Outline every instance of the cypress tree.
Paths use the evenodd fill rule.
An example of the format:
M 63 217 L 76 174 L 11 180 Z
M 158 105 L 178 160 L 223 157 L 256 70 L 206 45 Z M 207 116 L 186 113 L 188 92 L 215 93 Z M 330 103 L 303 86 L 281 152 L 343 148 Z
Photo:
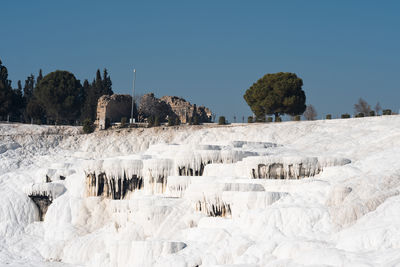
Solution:
M 42 70 L 41 68 L 39 71 L 39 74 L 37 78 L 36 84 L 40 84 L 38 83 L 43 79 Z
M 96 75 L 91 84 L 86 80 L 85 80 L 83 84 L 84 98 L 84 102 L 83 106 L 81 110 L 81 120 L 89 119 L 93 122 L 96 118 L 96 113 L 98 100 L 101 96 L 106 95 L 113 95 L 112 86 L 112 82 L 110 77 L 108 74 L 107 69 L 104 69 L 103 78 L 99 69 L 96 70 Z
M 86 78 L 83 84 L 84 103 L 82 107 L 81 114 L 81 121 L 83 121 L 86 119 L 88 119 L 93 122 L 95 119 L 95 114 L 96 110 L 95 109 L 97 105 L 97 101 L 95 104 L 94 102 L 98 100 L 95 99 L 97 99 L 95 94 L 94 93 L 93 88 L 89 83 L 87 79 Z
M 33 74 L 29 75 L 25 81 L 25 84 L 23 89 L 24 93 L 24 98 L 26 103 L 28 103 L 32 97 L 33 95 L 35 84 L 35 78 Z
M 112 82 L 110 76 L 109 77 L 106 67 L 103 72 L 103 77 L 102 94 L 105 95 L 111 95 L 113 94 L 112 87 Z
M 0 117 L 4 117 L 4 118 L 11 113 L 13 105 L 13 91 L 11 87 L 11 82 L 8 78 L 8 71 L 6 67 L 2 65 L 2 61 L 0 59 Z

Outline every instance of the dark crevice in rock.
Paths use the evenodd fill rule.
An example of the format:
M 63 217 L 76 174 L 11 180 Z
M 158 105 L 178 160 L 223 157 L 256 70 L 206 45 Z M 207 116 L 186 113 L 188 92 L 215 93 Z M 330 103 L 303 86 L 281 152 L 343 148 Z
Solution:
M 51 197 L 46 195 L 29 195 L 29 196 L 36 205 L 38 207 L 39 213 L 39 217 L 40 221 L 43 221 L 48 208 L 52 201 Z
M 214 217 L 229 217 L 231 214 L 231 209 L 230 204 L 224 203 L 211 204 L 207 205 L 207 204 L 201 201 L 198 201 L 196 207 L 197 210 L 206 214 L 209 216 Z
M 292 164 L 287 165 L 286 169 L 282 163 L 274 163 L 270 164 L 258 164 L 257 169 L 252 169 L 252 178 L 259 179 L 298 179 L 308 177 L 312 177 L 318 174 L 322 171 L 320 168 L 312 169 L 304 167 L 302 163 L 294 165 Z
M 103 196 L 112 199 L 121 199 L 125 198 L 128 192 L 132 192 L 143 188 L 143 179 L 135 174 L 128 178 L 125 172 L 122 177 L 114 177 L 108 178 L 106 173 L 101 173 L 96 176 L 96 173 L 88 173 L 87 176 L 88 196 Z
M 192 168 L 188 167 L 188 168 L 184 166 L 182 167 L 178 167 L 178 170 L 179 176 L 202 176 L 204 172 L 205 166 L 212 163 L 213 162 L 209 161 L 207 162 L 202 162 L 199 169 L 195 170 Z

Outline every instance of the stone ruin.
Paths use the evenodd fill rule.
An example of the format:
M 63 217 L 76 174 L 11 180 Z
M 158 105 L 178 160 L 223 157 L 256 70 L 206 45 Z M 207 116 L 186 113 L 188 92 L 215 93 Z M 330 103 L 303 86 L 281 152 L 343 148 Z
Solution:
M 197 113 L 197 114 L 202 122 L 211 122 L 212 118 L 212 114 L 211 110 L 203 106 L 200 106 L 196 107 L 196 104 L 192 104 L 184 99 L 176 96 L 164 96 L 160 99 L 167 103 L 171 108 L 174 113 L 179 117 L 181 122 L 183 123 L 187 123 L 190 117 L 191 118 L 192 117 L 194 112 Z
M 212 114 L 211 110 L 203 106 L 196 106 L 196 104 L 192 104 L 184 99 L 176 96 L 164 96 L 160 99 L 156 98 L 152 92 L 143 96 L 141 100 L 146 99 L 150 101 L 141 101 L 139 108 L 139 113 L 148 113 L 150 112 L 145 110 L 151 110 L 165 114 L 169 116 L 176 116 L 180 118 L 181 123 L 187 123 L 196 113 L 199 118 L 200 122 L 212 122 Z M 125 95 L 113 94 L 112 96 L 104 95 L 98 99 L 97 112 L 95 124 L 96 128 L 100 130 L 108 128 L 111 123 L 120 122 L 123 117 L 125 117 L 129 120 L 131 113 L 132 97 L 129 95 Z M 143 107 L 143 102 L 145 102 Z M 136 114 L 136 109 L 134 111 Z
M 95 124 L 98 129 L 105 129 L 110 125 L 106 125 L 116 122 L 121 122 L 121 118 L 125 117 L 129 120 L 131 115 L 132 101 L 132 97 L 129 95 L 114 94 L 112 95 L 104 95 L 99 98 L 97 106 L 97 112 Z

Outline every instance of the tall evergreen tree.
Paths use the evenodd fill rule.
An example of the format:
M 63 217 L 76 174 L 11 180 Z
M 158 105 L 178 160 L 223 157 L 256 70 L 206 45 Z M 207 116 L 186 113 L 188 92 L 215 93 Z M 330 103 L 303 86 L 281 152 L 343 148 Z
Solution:
M 2 65 L 2 61 L 0 59 L 0 117 L 4 118 L 11 113 L 13 104 L 13 91 L 11 87 L 11 82 L 8 78 L 8 71 L 6 67 Z
M 36 81 L 36 84 L 40 84 L 38 83 L 43 79 L 42 70 L 41 68 L 39 71 L 39 74 Z
M 32 98 L 34 90 L 35 84 L 35 78 L 33 74 L 29 75 L 25 81 L 25 84 L 23 89 L 24 93 L 24 98 L 26 103 L 28 103 L 31 98 Z
M 105 95 L 111 95 L 113 94 L 112 87 L 112 82 L 110 76 L 109 77 L 106 67 L 103 72 L 103 87 L 102 94 Z
M 91 84 L 86 80 L 84 81 L 83 88 L 85 98 L 81 113 L 81 120 L 88 119 L 94 121 L 96 117 L 97 103 L 99 98 L 103 95 L 113 95 L 112 86 L 112 82 L 110 77 L 108 74 L 107 69 L 104 69 L 103 78 L 99 69 L 96 71 L 96 75 Z
M 25 102 L 24 102 L 22 90 L 21 83 L 22 82 L 18 81 L 18 88 L 14 89 L 13 92 L 13 99 L 12 104 L 13 102 L 12 112 L 15 117 L 18 117 L 18 121 L 20 121 L 20 120 L 25 108 Z
M 88 119 L 93 122 L 95 120 L 95 116 L 97 104 L 97 101 L 95 107 L 94 102 L 98 100 L 97 99 L 93 89 L 92 84 L 91 86 L 86 78 L 83 84 L 84 99 L 84 103 L 81 112 L 81 121 L 85 121 L 83 120 Z
M 101 75 L 99 68 L 96 73 L 95 81 L 94 85 L 93 85 L 97 94 L 101 94 L 103 91 L 103 83 Z

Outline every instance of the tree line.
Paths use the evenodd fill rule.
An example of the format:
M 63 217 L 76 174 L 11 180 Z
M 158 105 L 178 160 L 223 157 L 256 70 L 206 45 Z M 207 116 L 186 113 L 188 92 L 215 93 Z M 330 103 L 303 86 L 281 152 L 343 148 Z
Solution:
M 36 77 L 32 74 L 27 77 L 23 87 L 20 79 L 17 83 L 17 88 L 13 88 L 11 80 L 8 79 L 8 71 L 0 59 L 0 120 L 8 120 L 29 123 L 33 122 L 39 124 L 77 124 L 87 119 L 93 122 L 96 117 L 97 101 L 100 96 L 113 94 L 112 86 L 112 82 L 107 69 L 103 69 L 103 76 L 98 68 L 94 79 L 90 83 L 86 78 L 82 84 L 71 72 L 58 70 L 43 76 L 41 69 Z
M 304 82 L 295 73 L 280 72 L 265 75 L 252 85 L 245 93 L 243 97 L 255 115 L 255 118 L 248 116 L 248 122 L 271 122 L 273 114 L 275 117 L 275 121 L 281 121 L 280 115 L 288 115 L 292 117 L 292 120 L 299 121 L 302 114 L 306 120 L 315 120 L 317 117 L 317 112 L 313 105 L 306 105 L 306 98 L 305 93 L 302 88 Z M 379 102 L 376 104 L 374 109 L 364 100 L 361 97 L 354 106 L 355 113 L 355 117 L 362 117 L 379 115 L 380 111 L 382 110 L 382 115 L 392 115 L 391 109 L 382 109 Z M 341 114 L 341 118 L 351 118 L 350 114 Z M 331 114 L 327 114 L 326 119 L 332 119 Z M 225 118 L 221 118 L 224 123 L 219 124 L 225 124 Z

